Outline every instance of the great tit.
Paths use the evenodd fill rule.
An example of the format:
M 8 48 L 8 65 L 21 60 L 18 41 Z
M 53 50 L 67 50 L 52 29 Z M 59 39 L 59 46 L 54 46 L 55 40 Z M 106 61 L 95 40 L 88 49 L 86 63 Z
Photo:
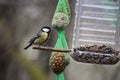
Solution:
M 43 26 L 45 27 L 42 27 L 40 31 L 28 42 L 29 44 L 23 49 L 27 49 L 32 45 L 41 45 L 47 41 L 50 35 L 51 29 L 51 28 L 47 26 Z

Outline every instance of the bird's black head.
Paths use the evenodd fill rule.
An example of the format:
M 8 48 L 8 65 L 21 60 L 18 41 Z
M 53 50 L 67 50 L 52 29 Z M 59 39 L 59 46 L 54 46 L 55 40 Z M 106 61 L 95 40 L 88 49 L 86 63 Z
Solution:
M 49 33 L 50 31 L 51 33 L 51 28 L 47 26 L 45 26 L 41 28 L 41 31 Z

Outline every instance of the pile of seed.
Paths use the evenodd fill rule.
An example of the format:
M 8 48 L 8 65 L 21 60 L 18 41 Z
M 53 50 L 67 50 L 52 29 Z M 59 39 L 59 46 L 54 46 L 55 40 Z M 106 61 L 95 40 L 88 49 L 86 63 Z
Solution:
M 73 53 L 72 51 L 71 57 L 75 60 L 79 62 L 89 63 L 102 64 L 116 64 L 119 60 L 120 59 L 119 54 L 118 56 L 119 51 L 117 51 L 111 47 L 110 46 L 100 45 L 102 46 L 95 45 L 91 45 L 93 46 L 86 46 L 82 47 L 84 46 L 78 48 L 74 48 Z
M 64 53 L 58 52 L 56 52 L 51 56 L 50 61 L 50 66 L 54 73 L 58 74 L 64 71 L 65 67 L 65 58 Z
M 118 51 L 117 51 L 110 46 L 102 45 L 93 45 L 89 46 L 81 46 L 78 48 L 77 49 L 81 51 L 87 51 L 92 52 L 101 53 L 112 54 L 116 54 L 116 55 L 120 52 Z

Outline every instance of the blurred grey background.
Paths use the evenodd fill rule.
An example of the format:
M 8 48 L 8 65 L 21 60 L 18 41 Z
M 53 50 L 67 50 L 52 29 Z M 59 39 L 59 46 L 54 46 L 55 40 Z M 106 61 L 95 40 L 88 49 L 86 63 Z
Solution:
M 32 69 L 34 68 L 31 68 L 32 65 L 26 68 L 23 67 L 26 66 L 24 63 L 26 59 L 20 58 L 18 54 L 23 53 L 25 57 L 27 57 L 29 61 L 35 63 L 46 73 L 48 73 L 46 75 L 49 79 L 50 80 L 55 80 L 55 75 L 49 68 L 49 59 L 51 54 L 47 52 L 43 51 L 34 50 L 31 48 L 27 50 L 28 51 L 23 50 L 24 46 L 26 45 L 28 40 L 32 37 L 39 31 L 41 27 L 47 25 L 47 26 L 51 26 L 51 21 L 57 4 L 57 0 L 0 0 L 0 80 L 43 80 L 41 79 L 35 78 L 31 78 L 31 76 L 29 73 L 31 73 L 30 69 Z M 115 65 L 98 65 L 92 64 L 78 63 L 76 62 L 71 59 L 71 63 L 70 64 L 65 70 L 65 80 L 119 80 L 120 78 L 120 72 L 119 74 L 120 69 L 120 65 L 119 63 Z M 74 25 L 75 9 L 75 4 L 76 0 L 69 0 L 71 11 L 72 16 L 70 26 L 66 28 L 66 35 L 69 47 L 70 49 L 72 46 L 72 38 Z M 52 46 L 52 48 L 55 44 L 57 39 L 57 36 L 55 30 L 52 34 L 50 39 L 47 44 L 48 46 Z M 31 74 L 34 75 L 32 77 L 36 77 L 34 74 L 35 73 Z M 28 69 L 30 67 L 30 68 L 28 71 Z M 32 70 L 34 71 L 36 69 Z

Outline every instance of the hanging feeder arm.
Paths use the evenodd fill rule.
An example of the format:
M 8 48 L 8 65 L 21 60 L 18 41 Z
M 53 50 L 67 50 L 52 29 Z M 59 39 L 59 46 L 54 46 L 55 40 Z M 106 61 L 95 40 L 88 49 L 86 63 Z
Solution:
M 33 49 L 44 50 L 49 51 L 60 52 L 64 52 L 69 53 L 67 52 L 72 52 L 72 50 L 71 49 L 65 50 L 67 49 L 63 50 L 65 49 L 59 49 L 50 47 L 38 46 L 34 46 Z

